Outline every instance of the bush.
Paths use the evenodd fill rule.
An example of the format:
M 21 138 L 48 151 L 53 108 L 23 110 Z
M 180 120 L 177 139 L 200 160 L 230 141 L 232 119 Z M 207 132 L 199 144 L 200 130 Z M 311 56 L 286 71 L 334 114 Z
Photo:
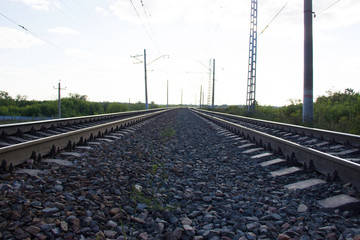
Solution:
M 360 93 L 348 88 L 343 93 L 339 91 L 335 92 L 328 91 L 326 96 L 321 96 L 317 98 L 314 104 L 314 127 L 319 128 L 355 134 L 360 134 Z M 290 105 L 281 107 L 263 106 L 257 105 L 254 113 L 249 114 L 246 109 L 246 107 L 230 106 L 226 108 L 217 108 L 216 111 L 243 116 L 249 116 L 255 118 L 292 124 L 298 125 L 302 125 L 302 113 L 303 105 L 300 100 L 290 100 Z

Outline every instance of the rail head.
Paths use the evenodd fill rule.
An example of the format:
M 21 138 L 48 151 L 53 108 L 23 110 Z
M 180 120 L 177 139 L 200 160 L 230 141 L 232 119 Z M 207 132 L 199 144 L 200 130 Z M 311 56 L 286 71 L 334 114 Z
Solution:
M 6 124 L 0 125 L 0 134 L 4 134 L 11 135 L 15 134 L 19 131 L 23 133 L 28 132 L 32 130 L 39 130 L 42 128 L 49 128 L 53 126 L 57 127 L 61 125 L 65 126 L 69 124 L 73 124 L 92 121 L 108 119 L 119 117 L 133 116 L 133 115 L 149 113 L 164 110 L 164 108 L 156 108 L 158 109 L 142 110 L 123 112 L 104 114 L 84 116 L 69 118 L 55 119 L 39 121 L 26 122 L 20 123 Z

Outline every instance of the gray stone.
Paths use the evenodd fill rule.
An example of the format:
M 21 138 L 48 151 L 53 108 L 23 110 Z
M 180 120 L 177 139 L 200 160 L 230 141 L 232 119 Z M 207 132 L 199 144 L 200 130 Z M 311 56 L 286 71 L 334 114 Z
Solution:
M 187 225 L 183 225 L 184 230 L 186 235 L 190 236 L 194 236 L 195 235 L 195 231 L 191 226 Z
M 183 234 L 183 229 L 179 228 L 176 228 L 173 232 L 173 236 L 177 239 L 181 239 L 181 237 Z
M 206 196 L 202 197 L 202 200 L 207 203 L 211 202 L 212 200 L 213 199 L 209 196 Z
M 158 223 L 157 223 L 156 227 L 157 231 L 161 234 L 164 230 L 165 225 L 163 225 L 165 224 L 160 222 Z
M 111 228 L 115 228 L 119 225 L 117 223 L 111 220 L 109 220 L 106 225 L 106 226 Z
M 246 227 L 248 231 L 252 231 L 260 226 L 261 225 L 257 222 L 254 222 L 247 224 Z
M 214 218 L 213 215 L 209 214 L 206 214 L 203 219 L 204 222 L 209 222 L 210 223 L 213 219 Z
M 63 190 L 63 186 L 58 184 L 57 186 L 56 184 L 54 188 L 56 192 L 62 192 Z
M 302 204 L 299 204 L 297 211 L 297 212 L 302 213 L 307 212 L 308 208 L 305 204 L 301 203 Z
M 55 207 L 51 208 L 46 208 L 42 210 L 41 211 L 46 214 L 53 213 L 55 213 L 59 211 L 59 209 Z
M 138 203 L 136 209 L 140 211 L 141 211 L 147 208 L 148 207 L 147 204 L 143 203 Z
M 124 209 L 126 212 L 132 215 L 135 214 L 135 210 L 131 207 L 129 206 L 125 206 Z
M 117 232 L 112 230 L 104 230 L 104 235 L 109 238 L 114 238 L 117 234 Z

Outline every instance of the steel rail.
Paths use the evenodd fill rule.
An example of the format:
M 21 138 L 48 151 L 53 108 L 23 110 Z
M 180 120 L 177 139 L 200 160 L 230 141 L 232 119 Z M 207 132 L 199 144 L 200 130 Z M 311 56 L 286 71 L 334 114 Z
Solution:
M 43 156 L 48 154 L 54 144 L 57 148 L 64 149 L 68 145 L 69 141 L 74 142 L 78 142 L 82 136 L 83 139 L 88 139 L 92 136 L 97 136 L 99 132 L 102 133 L 106 131 L 109 131 L 118 127 L 119 128 L 127 127 L 145 120 L 151 118 L 168 111 L 166 110 L 154 111 L 156 112 L 146 113 L 141 115 L 106 123 L 77 130 L 69 132 L 47 137 L 35 140 L 17 144 L 6 147 L 0 148 L 0 160 L 6 160 L 9 166 L 11 164 L 15 166 L 20 164 L 29 159 L 34 150 L 36 154 L 40 154 Z
M 89 122 L 105 120 L 119 117 L 123 117 L 132 116 L 145 113 L 149 113 L 164 110 L 164 108 L 160 108 L 158 109 L 142 110 L 125 112 L 105 114 L 86 116 L 76 117 L 70 118 L 56 119 L 40 121 L 36 121 L 21 123 L 8 124 L 0 125 L 0 134 L 14 135 L 19 131 L 23 133 L 28 132 L 32 130 L 39 130 L 43 128 L 48 128 L 82 123 Z
M 355 147 L 360 148 L 360 137 L 359 135 L 337 132 L 333 131 L 307 127 L 277 122 L 265 120 L 256 119 L 252 118 L 217 112 L 205 110 L 197 110 L 203 112 L 226 117 L 236 120 L 244 121 L 245 122 L 258 125 L 264 127 L 268 127 L 294 133 L 295 134 L 300 134 L 313 137 L 335 142 L 343 144 L 349 144 Z
M 331 174 L 336 170 L 341 180 L 345 182 L 351 182 L 355 187 L 360 187 L 360 165 L 355 163 L 311 148 L 305 147 L 295 143 L 255 130 L 212 116 L 208 115 L 208 113 L 192 109 L 193 112 L 211 121 L 228 130 L 244 137 L 266 148 L 281 152 L 283 155 L 288 157 L 295 156 L 296 161 L 302 164 L 306 163 L 309 167 L 311 161 L 312 161 L 317 171 L 325 175 Z

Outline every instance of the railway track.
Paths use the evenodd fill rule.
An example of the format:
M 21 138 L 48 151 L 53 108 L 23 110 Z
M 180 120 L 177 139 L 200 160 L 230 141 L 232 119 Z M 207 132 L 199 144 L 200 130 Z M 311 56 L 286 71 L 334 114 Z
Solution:
M 37 238 L 42 239 L 95 239 L 250 239 L 358 239 L 360 235 L 358 214 L 360 209 L 359 201 L 360 195 L 354 184 L 341 182 L 335 179 L 327 183 L 326 177 L 308 167 L 307 170 L 294 161 L 298 156 L 286 159 L 287 153 L 282 145 L 281 155 L 278 147 L 275 154 L 263 141 L 262 148 L 258 138 L 241 132 L 236 123 L 209 116 L 197 110 L 178 109 L 171 111 L 159 111 L 160 116 L 152 118 L 88 142 L 88 146 L 81 146 L 69 151 L 62 151 L 54 157 L 47 157 L 34 164 L 22 164 L 12 173 L 0 174 L 0 238 L 9 239 Z
M 158 115 L 167 111 L 164 109 L 154 109 L 150 110 L 145 110 L 112 114 L 108 114 L 62 119 L 13 124 L 0 125 L 0 161 L 2 161 L 2 171 L 12 170 L 16 166 L 30 159 L 35 160 L 41 159 L 43 155 L 48 155 L 52 156 L 64 149 L 72 149 L 80 145 L 86 145 L 87 142 L 92 141 L 96 138 L 100 138 L 105 135 L 113 133 L 122 129 Z
M 244 149 L 243 154 L 253 154 L 252 158 L 259 161 L 264 168 L 272 165 L 286 162 L 291 164 L 285 168 L 279 169 L 274 168 L 271 174 L 273 177 L 282 176 L 298 172 L 310 170 L 314 170 L 326 176 L 325 179 L 307 179 L 285 186 L 290 189 L 304 189 L 315 185 L 324 184 L 328 181 L 334 181 L 339 179 L 346 184 L 360 187 L 360 151 L 359 146 L 360 136 L 304 127 L 259 120 L 203 110 L 193 110 L 196 114 L 221 127 L 228 131 L 221 133 L 231 137 L 242 144 L 238 147 Z M 359 201 L 347 195 L 341 194 L 325 200 L 321 203 L 326 207 L 333 207 L 346 206 L 351 208 L 355 207 L 359 208 Z M 260 161 L 265 157 L 267 161 Z

